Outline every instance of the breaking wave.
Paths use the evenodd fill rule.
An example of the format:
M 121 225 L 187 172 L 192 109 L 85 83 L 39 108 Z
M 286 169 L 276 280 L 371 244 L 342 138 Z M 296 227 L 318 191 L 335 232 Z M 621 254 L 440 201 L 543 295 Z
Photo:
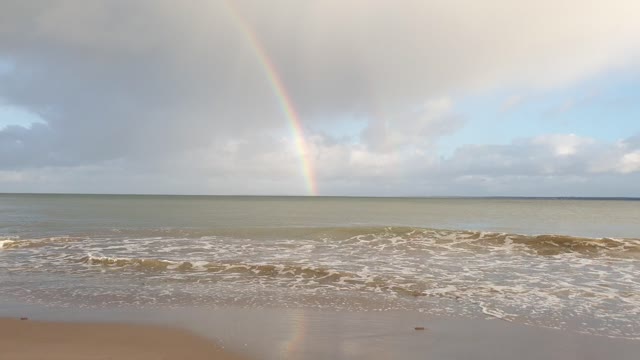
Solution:
M 387 279 L 382 276 L 375 276 L 321 267 L 290 264 L 255 264 L 240 262 L 206 262 L 174 261 L 162 259 L 140 258 L 116 258 L 101 256 L 88 255 L 78 259 L 73 259 L 74 262 L 95 266 L 117 269 L 133 270 L 147 273 L 154 272 L 198 273 L 224 276 L 229 274 L 234 281 L 237 275 L 248 277 L 265 277 L 275 279 L 296 279 L 295 284 L 312 286 L 335 285 L 365 289 L 371 289 L 375 291 L 391 291 L 398 294 L 412 296 L 425 296 L 425 287 L 412 282 L 403 286 L 402 281 Z
M 341 228 L 321 230 L 316 230 L 315 236 L 342 239 L 347 242 L 357 241 L 374 246 L 386 243 L 391 246 L 412 248 L 421 247 L 437 250 L 439 248 L 449 250 L 474 251 L 506 249 L 517 251 L 532 252 L 538 255 L 549 256 L 573 253 L 585 256 L 640 257 L 640 239 L 592 238 L 553 234 L 537 235 L 529 235 L 491 232 L 416 228 L 387 227 L 383 228 Z
M 211 232 L 179 229 L 160 229 L 128 231 L 112 230 L 119 234 L 136 235 L 136 238 L 129 238 L 130 241 L 145 240 L 153 240 L 166 241 L 196 239 L 200 240 L 219 239 L 294 240 L 307 240 L 319 242 L 331 241 L 333 245 L 357 244 L 365 246 L 387 248 L 392 247 L 399 250 L 421 248 L 430 250 L 463 251 L 503 250 L 522 251 L 544 256 L 551 256 L 572 253 L 583 256 L 603 256 L 640 258 L 640 239 L 592 238 L 553 234 L 537 235 L 527 235 L 491 232 L 400 227 L 343 227 L 339 228 L 282 228 L 260 229 L 237 229 L 219 230 L 212 234 Z M 90 236 L 63 236 L 32 239 L 23 239 L 5 236 L 0 238 L 0 249 L 38 248 L 52 246 L 64 246 L 85 240 L 103 241 L 107 242 L 114 238 L 100 234 L 98 238 Z
M 577 318 L 588 319 L 588 325 L 580 325 L 581 330 L 615 336 L 639 338 L 640 332 L 640 239 L 592 238 L 562 235 L 533 235 L 408 227 L 335 227 L 309 228 L 281 228 L 112 230 L 100 233 L 36 238 L 0 237 L 0 270 L 8 274 L 3 291 L 21 297 L 65 299 L 69 302 L 102 303 L 112 301 L 133 302 L 231 304 L 319 305 L 363 309 L 423 309 L 434 314 L 464 316 L 478 313 L 511 321 L 561 327 Z M 63 283 L 45 281 L 40 283 L 29 280 L 53 274 Z M 28 289 L 18 280 L 22 275 L 30 283 Z
M 76 237 L 71 237 L 64 236 L 60 237 L 52 237 L 36 239 L 21 239 L 18 237 L 5 238 L 4 240 L 0 240 L 0 249 L 34 248 L 49 246 L 63 245 L 68 243 L 77 242 L 82 240 L 82 238 Z

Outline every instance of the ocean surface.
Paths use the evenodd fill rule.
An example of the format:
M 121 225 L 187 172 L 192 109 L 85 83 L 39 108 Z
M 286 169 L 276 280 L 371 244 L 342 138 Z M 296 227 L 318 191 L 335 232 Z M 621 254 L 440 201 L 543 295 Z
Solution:
M 64 195 L 20 195 L 0 194 L 0 301 L 78 308 L 157 307 L 193 307 L 302 308 L 347 311 L 416 311 L 437 317 L 496 318 L 511 322 L 612 337 L 640 339 L 640 200 L 477 198 L 383 198 Z

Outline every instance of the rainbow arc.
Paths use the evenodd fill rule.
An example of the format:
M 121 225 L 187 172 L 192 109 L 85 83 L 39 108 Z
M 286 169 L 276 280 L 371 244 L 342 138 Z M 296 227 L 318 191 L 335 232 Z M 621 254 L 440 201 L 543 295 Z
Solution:
M 285 87 L 276 67 L 271 60 L 265 48 L 250 25 L 240 14 L 235 8 L 231 1 L 226 1 L 227 8 L 235 23 L 246 38 L 263 70 L 271 87 L 288 122 L 293 137 L 300 162 L 302 174 L 305 180 L 309 194 L 314 196 L 318 195 L 317 184 L 310 153 L 299 114 L 297 112 L 292 100 Z

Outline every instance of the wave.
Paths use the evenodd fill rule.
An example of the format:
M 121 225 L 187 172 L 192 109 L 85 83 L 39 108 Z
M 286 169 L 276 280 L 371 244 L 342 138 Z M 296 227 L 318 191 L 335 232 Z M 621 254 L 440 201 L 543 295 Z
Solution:
M 12 244 L 15 243 L 15 240 L 11 239 L 6 239 L 0 240 L 0 249 L 7 248 L 13 247 L 12 246 Z
M 36 239 L 19 239 L 19 237 L 13 237 L 8 239 L 0 240 L 0 249 L 7 249 L 30 248 L 36 248 L 54 245 L 58 245 L 81 241 L 83 238 L 63 236 L 58 237 L 52 237 Z
M 431 251 L 485 251 L 500 250 L 519 251 L 545 256 L 551 256 L 571 253 L 582 256 L 600 256 L 640 258 L 640 239 L 624 238 L 592 238 L 553 234 L 537 235 L 530 235 L 463 230 L 453 230 L 410 227 L 338 227 L 312 228 L 282 227 L 280 228 L 257 228 L 202 230 L 181 229 L 121 230 L 112 230 L 121 235 L 116 237 L 92 234 L 86 234 L 82 236 L 64 236 L 35 239 L 20 239 L 16 237 L 5 237 L 0 240 L 0 249 L 36 248 L 50 246 L 61 246 L 85 240 L 90 240 L 108 243 L 123 240 L 131 241 L 144 240 L 165 241 L 182 240 L 215 241 L 224 242 L 230 240 L 289 241 L 294 248 L 297 241 L 301 240 L 334 245 L 356 245 L 384 248 L 391 247 L 398 250 L 422 248 Z
M 229 276 L 231 280 L 236 280 L 236 274 L 248 277 L 265 277 L 275 279 L 295 280 L 300 285 L 322 286 L 331 284 L 346 287 L 366 289 L 377 291 L 391 291 L 400 295 L 413 296 L 427 296 L 430 292 L 425 292 L 426 288 L 413 282 L 406 284 L 396 283 L 397 279 L 393 280 L 382 277 L 337 270 L 328 268 L 291 264 L 256 264 L 230 261 L 224 262 L 204 262 L 177 261 L 149 258 L 116 258 L 101 256 L 88 255 L 73 261 L 80 263 L 95 266 L 124 269 L 131 269 L 145 273 L 154 272 L 197 273 L 225 276 Z
M 247 274 L 253 274 L 259 276 L 302 276 L 306 278 L 320 279 L 335 278 L 342 276 L 351 276 L 354 274 L 336 272 L 329 269 L 321 268 L 315 268 L 307 266 L 278 264 L 255 264 L 229 261 L 223 262 L 189 261 L 178 261 L 150 258 L 118 258 L 102 256 L 88 255 L 74 261 L 80 263 L 118 268 L 133 267 L 141 270 L 154 271 L 183 271 L 204 272 L 226 274 L 238 273 Z
M 603 254 L 623 256 L 626 255 L 640 255 L 640 240 L 634 239 L 625 239 L 603 238 L 598 239 L 574 237 L 561 235 L 542 235 L 534 236 L 510 235 L 508 238 L 515 244 L 521 244 L 533 250 L 539 255 L 558 255 L 564 253 L 578 253 L 586 255 L 592 255 Z
M 557 255 L 565 253 L 578 253 L 584 255 L 640 255 L 640 239 L 622 238 L 592 238 L 555 234 L 531 235 L 481 231 L 437 229 L 410 227 L 346 227 L 344 228 L 309 229 L 306 234 L 311 238 L 366 242 L 372 245 L 382 242 L 386 242 L 395 245 L 411 244 L 440 245 L 454 245 L 458 248 L 475 248 L 479 247 L 490 248 L 500 247 L 507 248 L 519 248 L 523 250 L 530 250 L 539 255 Z M 295 229 L 298 233 L 303 230 Z
M 136 258 L 118 258 L 88 255 L 79 259 L 75 260 L 75 262 L 91 265 L 98 265 L 112 267 L 135 267 L 140 269 L 152 271 L 155 270 L 165 270 L 175 263 L 171 261 L 158 259 Z
M 465 250 L 478 251 L 499 249 L 532 252 L 538 255 L 549 256 L 571 253 L 587 256 L 640 257 L 640 239 L 624 238 L 590 238 L 555 234 L 535 235 L 529 235 L 493 232 L 402 227 L 385 227 L 383 228 L 339 228 L 327 230 L 325 235 L 331 238 L 347 237 L 344 241 L 358 241 L 374 246 L 384 243 L 399 247 L 411 245 L 422 245 L 430 249 Z

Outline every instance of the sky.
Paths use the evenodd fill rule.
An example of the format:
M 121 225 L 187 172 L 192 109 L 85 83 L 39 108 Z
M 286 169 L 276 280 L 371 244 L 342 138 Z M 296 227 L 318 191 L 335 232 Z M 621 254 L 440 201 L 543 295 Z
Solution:
M 483 0 L 405 0 L 401 1 L 193 0 L 3 0 L 0 4 L 0 192 L 386 196 L 607 196 L 640 197 L 640 13 L 638 0 Z

